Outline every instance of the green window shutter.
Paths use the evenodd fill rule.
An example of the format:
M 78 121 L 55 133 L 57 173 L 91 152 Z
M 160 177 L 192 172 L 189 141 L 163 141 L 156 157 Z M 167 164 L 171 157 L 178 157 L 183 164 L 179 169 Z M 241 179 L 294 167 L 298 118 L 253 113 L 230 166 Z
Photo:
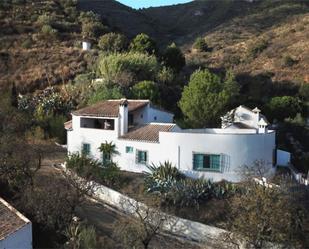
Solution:
M 193 169 L 200 170 L 198 169 L 203 169 L 204 155 L 202 154 L 193 154 Z
M 211 155 L 210 158 L 210 168 L 214 170 L 220 170 L 220 155 Z
M 136 157 L 136 159 L 137 163 L 146 164 L 148 159 L 148 155 L 147 151 L 141 151 L 137 150 Z
M 90 144 L 84 143 L 82 145 L 82 153 L 86 155 L 89 155 L 90 153 Z
M 133 153 L 133 147 L 130 146 L 126 146 L 126 153 Z

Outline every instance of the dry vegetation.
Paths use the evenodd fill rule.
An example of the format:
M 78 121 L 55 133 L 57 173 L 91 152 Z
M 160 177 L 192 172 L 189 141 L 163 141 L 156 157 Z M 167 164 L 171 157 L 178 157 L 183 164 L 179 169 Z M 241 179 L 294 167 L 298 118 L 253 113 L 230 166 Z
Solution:
M 55 1 L 51 0 L 43 1 L 20 1 L 17 3 L 5 5 L 0 8 L 0 24 L 1 28 L 0 43 L 0 87 L 10 86 L 14 81 L 21 92 L 28 92 L 37 89 L 43 89 L 49 85 L 60 84 L 72 78 L 86 69 L 91 56 L 83 53 L 80 48 L 81 42 L 80 25 L 75 18 L 75 13 L 68 14 L 67 12 L 71 7 L 62 5 L 61 1 Z M 49 16 L 54 16 L 55 21 L 54 25 L 57 30 L 57 36 L 54 37 L 50 35 L 44 36 L 41 31 L 42 25 L 37 19 L 45 13 Z

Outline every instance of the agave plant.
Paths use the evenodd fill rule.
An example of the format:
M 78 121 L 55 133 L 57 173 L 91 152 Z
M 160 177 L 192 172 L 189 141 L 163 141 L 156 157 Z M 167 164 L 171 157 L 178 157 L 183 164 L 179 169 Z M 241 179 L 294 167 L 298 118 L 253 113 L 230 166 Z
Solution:
M 168 192 L 171 188 L 173 186 L 180 180 L 185 178 L 183 174 L 179 172 L 179 170 L 174 166 L 173 166 L 171 162 L 165 161 L 164 163 L 160 163 L 159 166 L 153 165 L 155 164 L 149 165 L 147 166 L 149 170 L 149 172 L 145 172 L 146 175 L 145 182 L 147 189 L 148 192 L 155 192 L 164 193 Z

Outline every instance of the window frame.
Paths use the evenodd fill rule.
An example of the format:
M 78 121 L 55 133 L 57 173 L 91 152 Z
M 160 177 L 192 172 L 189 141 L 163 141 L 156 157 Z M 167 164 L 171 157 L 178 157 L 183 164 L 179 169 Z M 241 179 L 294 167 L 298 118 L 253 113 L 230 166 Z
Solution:
M 134 153 L 134 149 L 133 146 L 126 146 L 125 149 L 126 154 L 130 154 Z
M 215 172 L 222 173 L 222 154 L 207 153 L 201 152 L 193 152 L 192 155 L 192 167 L 194 171 L 211 172 Z M 198 155 L 203 156 L 203 158 L 202 167 L 197 167 L 196 165 L 196 161 L 195 156 L 197 156 Z M 204 167 L 205 162 L 204 159 L 205 155 L 209 157 L 209 167 Z M 219 163 L 219 167 L 217 168 L 211 166 L 214 164 L 216 164 Z M 211 157 L 219 157 L 219 159 L 217 162 Z
M 136 149 L 136 163 L 139 164 L 147 165 L 148 164 L 149 154 L 148 156 L 148 151 L 142 150 L 140 150 Z M 140 153 L 145 153 L 145 160 L 143 161 L 140 160 Z
M 81 153 L 84 155 L 89 156 L 91 153 L 91 144 L 89 143 L 82 143 Z M 88 147 L 86 150 L 85 147 Z

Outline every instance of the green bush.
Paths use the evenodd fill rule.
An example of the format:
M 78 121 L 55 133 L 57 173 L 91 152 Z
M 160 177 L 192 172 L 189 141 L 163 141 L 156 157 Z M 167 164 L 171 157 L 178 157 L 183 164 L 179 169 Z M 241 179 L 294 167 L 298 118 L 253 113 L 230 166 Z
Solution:
M 22 45 L 21 43 L 22 48 L 28 49 L 31 48 L 32 42 L 33 42 L 31 38 L 28 38 L 24 41 L 23 41 Z
M 101 23 L 102 22 L 96 21 L 93 22 L 91 21 L 87 22 L 83 22 L 82 25 L 82 34 L 83 38 L 90 39 L 95 39 L 101 35 L 107 32 L 108 32 L 108 28 Z
M 123 96 L 119 87 L 109 87 L 105 85 L 102 86 L 97 88 L 96 88 L 88 98 L 88 100 L 87 102 L 89 105 L 94 104 L 98 102 L 103 100 L 114 99 L 119 99 L 123 97 Z
M 78 175 L 87 179 L 91 180 L 96 179 L 99 174 L 101 164 L 97 160 L 93 160 L 83 153 L 82 154 L 76 153 L 74 153 L 67 156 L 65 161 L 66 163 L 66 167 L 71 170 L 72 170 Z
M 159 88 L 157 84 L 155 82 L 151 81 L 143 81 L 136 84 L 132 87 L 132 92 L 133 98 L 140 99 L 148 99 L 152 101 L 154 103 L 158 103 L 160 99 L 159 96 Z
M 42 26 L 46 25 L 50 25 L 51 27 L 55 22 L 56 20 L 54 16 L 55 15 L 47 14 L 46 13 L 41 15 L 37 18 L 37 23 Z
M 201 52 L 207 52 L 209 49 L 207 44 L 204 38 L 200 37 L 198 37 L 195 41 L 193 45 L 193 49 L 194 48 L 200 51 Z
M 152 39 L 147 35 L 143 33 L 140 34 L 139 34 L 131 41 L 130 45 L 130 49 L 133 51 L 142 53 L 155 54 L 156 52 L 156 45 L 154 40 Z
M 173 43 L 167 47 L 163 55 L 163 59 L 164 63 L 166 66 L 171 68 L 177 72 L 178 72 L 184 67 L 186 63 L 185 58 L 181 50 L 177 47 L 175 43 Z
M 270 101 L 268 105 L 269 112 L 269 116 L 273 119 L 278 119 L 276 120 L 282 121 L 286 118 L 294 118 L 298 112 L 300 112 L 302 108 L 301 109 L 301 104 L 300 100 L 296 97 L 288 96 L 284 96 L 280 97 L 273 97 Z
M 128 44 L 127 38 L 124 35 L 115 33 L 109 33 L 100 37 L 98 44 L 99 48 L 107 52 L 119 52 L 123 51 L 127 48 Z
M 54 30 L 50 25 L 43 25 L 41 29 L 41 33 L 43 37 L 47 39 L 51 39 L 53 40 L 57 38 L 58 36 L 58 32 L 55 28 Z
M 50 136 L 50 137 L 57 138 L 57 141 L 61 144 L 65 144 L 66 142 L 66 131 L 64 128 L 64 122 L 68 121 L 67 120 L 65 116 L 59 115 L 58 117 L 57 115 L 53 117 L 49 120 L 48 128 L 49 126 L 48 132 Z
M 136 52 L 130 52 L 126 53 L 116 53 L 107 55 L 103 55 L 99 57 L 98 64 L 98 70 L 99 74 L 106 82 L 116 84 L 118 83 L 119 76 L 124 72 L 131 73 L 133 77 L 137 80 L 146 80 L 153 79 L 157 73 L 160 66 L 155 56 Z

